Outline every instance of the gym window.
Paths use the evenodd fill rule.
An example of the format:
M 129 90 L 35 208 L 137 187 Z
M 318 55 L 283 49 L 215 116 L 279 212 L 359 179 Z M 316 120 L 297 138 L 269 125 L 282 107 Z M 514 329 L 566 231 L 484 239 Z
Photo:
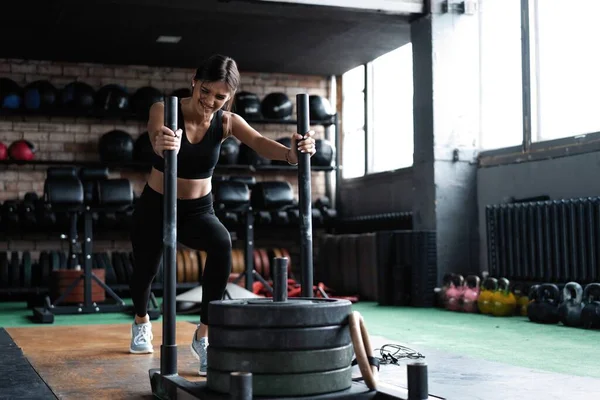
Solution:
M 414 135 L 413 124 L 413 92 L 412 45 L 408 43 L 366 64 L 355 68 L 342 75 L 342 120 L 341 124 L 343 132 L 342 155 L 342 178 L 347 179 L 413 166 Z
M 485 149 L 494 149 L 520 145 L 523 141 L 522 75 L 521 50 L 521 9 L 520 0 L 483 0 L 481 4 L 480 13 L 480 119 L 481 129 L 480 148 Z
M 566 7 L 565 3 L 534 0 L 529 2 L 529 9 L 532 117 L 532 142 L 550 140 L 600 131 L 600 118 L 598 98 L 600 91 L 600 56 L 595 46 L 600 34 L 600 26 L 597 21 L 597 17 L 600 12 L 600 2 L 596 0 L 577 0 L 570 7 Z
M 480 5 L 481 127 L 480 148 L 485 151 L 480 154 L 480 163 L 490 165 L 538 159 L 587 151 L 596 151 L 598 147 L 595 143 L 600 135 L 600 115 L 597 111 L 600 86 L 600 57 L 594 50 L 595 38 L 600 37 L 600 27 L 594 19 L 600 10 L 600 3 L 596 0 L 578 0 L 570 8 L 558 2 L 534 0 L 484 0 Z

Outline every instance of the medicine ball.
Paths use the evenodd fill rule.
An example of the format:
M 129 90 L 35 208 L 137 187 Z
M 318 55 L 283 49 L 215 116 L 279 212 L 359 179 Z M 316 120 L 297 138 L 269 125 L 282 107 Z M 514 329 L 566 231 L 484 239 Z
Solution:
M 115 111 L 117 112 L 127 110 L 129 107 L 129 95 L 123 86 L 115 84 L 109 84 L 100 88 L 97 92 L 94 99 L 96 107 L 105 111 Z
M 219 164 L 228 165 L 233 165 L 237 164 L 238 160 L 239 152 L 239 144 L 237 140 L 233 137 L 229 137 L 221 144 L 219 160 L 218 161 Z
M 284 93 L 278 92 L 267 94 L 261 103 L 261 111 L 263 116 L 268 119 L 283 120 L 291 119 L 293 110 L 293 105 L 288 96 Z
M 24 161 L 28 161 L 33 160 L 36 150 L 35 146 L 30 142 L 26 140 L 17 140 L 10 145 L 8 149 L 9 157 L 13 160 Z
M 316 151 L 311 160 L 312 165 L 318 166 L 322 166 L 326 167 L 331 166 L 334 156 L 335 151 L 332 145 L 329 141 L 321 139 L 315 139 L 315 147 Z
M 328 99 L 320 96 L 314 95 L 309 95 L 309 107 L 310 119 L 313 121 L 329 121 L 335 114 L 332 106 Z
M 6 145 L 4 143 L 0 142 L 0 160 L 6 160 L 8 157 L 8 149 Z
M 236 94 L 235 98 L 234 107 L 234 111 L 239 115 L 244 118 L 248 120 L 254 120 L 262 118 L 261 111 L 261 103 L 259 98 L 256 94 L 248 92 L 243 91 Z
M 157 155 L 156 155 L 152 146 L 148 132 L 146 131 L 139 135 L 135 142 L 134 147 L 134 156 L 133 154 L 134 161 L 142 163 L 151 164 L 154 160 Z
M 45 111 L 54 108 L 59 97 L 59 90 L 47 80 L 37 80 L 27 85 L 24 90 L 24 104 L 26 109 L 31 110 L 40 110 Z
M 23 99 L 23 93 L 22 89 L 14 80 L 7 78 L 0 78 L 0 107 L 6 109 L 18 109 L 21 107 Z
M 66 108 L 79 111 L 88 110 L 92 108 L 94 103 L 95 90 L 88 84 L 77 80 L 66 85 L 61 92 L 61 104 Z
M 266 165 L 271 165 L 271 160 L 267 158 L 262 157 L 251 148 L 242 142 L 239 147 L 238 164 L 255 166 Z
M 177 97 L 181 99 L 182 98 L 190 97 L 192 96 L 192 92 L 191 89 L 187 88 L 181 88 L 174 90 L 171 94 L 171 96 L 173 96 Z
M 99 140 L 98 147 L 100 158 L 102 162 L 130 162 L 133 160 L 134 142 L 130 134 L 120 130 L 112 130 L 101 136 Z
M 144 87 L 140 88 L 132 95 L 130 99 L 131 109 L 135 112 L 138 117 L 142 118 L 147 119 L 149 115 L 149 110 L 151 106 L 155 103 L 164 101 L 164 97 L 161 91 L 153 87 L 149 86 Z

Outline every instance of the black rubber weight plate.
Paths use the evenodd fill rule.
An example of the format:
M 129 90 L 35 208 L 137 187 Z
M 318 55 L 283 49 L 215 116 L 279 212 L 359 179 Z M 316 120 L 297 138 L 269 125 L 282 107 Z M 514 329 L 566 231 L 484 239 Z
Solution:
M 299 374 L 253 374 L 252 379 L 253 396 L 306 396 L 333 392 L 347 389 L 352 386 L 351 366 L 342 369 L 326 372 Z M 207 386 L 214 391 L 224 393 L 229 393 L 230 373 L 226 372 L 216 371 L 209 368 L 207 372 Z
M 349 325 L 335 325 L 326 327 L 294 328 L 273 328 L 265 329 L 237 328 L 231 329 L 212 325 L 208 335 L 210 346 L 224 349 L 267 350 L 306 350 L 329 349 L 348 345 L 351 341 Z
M 9 281 L 9 267 L 8 256 L 7 252 L 3 251 L 1 252 L 0 253 L 0 287 L 4 287 L 5 288 L 10 286 Z
M 21 275 L 21 283 L 23 287 L 28 288 L 32 286 L 32 263 L 31 256 L 29 251 L 24 251 L 22 254 L 21 267 L 20 271 Z
M 11 254 L 10 268 L 11 284 L 11 288 L 17 288 L 21 287 L 20 276 L 20 262 L 19 253 L 16 251 L 12 251 Z
M 349 315 L 351 311 L 351 301 L 342 299 L 292 298 L 285 302 L 273 302 L 272 298 L 257 298 L 253 299 L 241 299 L 213 301 L 209 305 L 209 326 L 244 327 L 258 328 L 263 327 L 315 327 L 347 324 Z
M 234 372 L 239 370 L 263 374 L 279 374 L 304 373 L 330 371 L 347 367 L 351 365 L 353 350 L 352 344 L 341 347 L 329 349 L 298 351 L 254 351 L 216 348 L 208 345 L 208 366 L 214 370 L 229 372 Z

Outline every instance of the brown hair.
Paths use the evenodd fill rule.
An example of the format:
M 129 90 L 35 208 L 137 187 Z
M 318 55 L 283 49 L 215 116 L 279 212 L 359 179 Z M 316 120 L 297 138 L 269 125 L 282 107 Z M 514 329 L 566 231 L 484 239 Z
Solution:
M 232 58 L 219 54 L 215 54 L 203 61 L 196 71 L 194 79 L 198 81 L 204 81 L 211 82 L 222 81 L 226 83 L 231 91 L 230 98 L 223 107 L 227 112 L 231 110 L 235 95 L 239 85 L 240 77 L 236 62 Z

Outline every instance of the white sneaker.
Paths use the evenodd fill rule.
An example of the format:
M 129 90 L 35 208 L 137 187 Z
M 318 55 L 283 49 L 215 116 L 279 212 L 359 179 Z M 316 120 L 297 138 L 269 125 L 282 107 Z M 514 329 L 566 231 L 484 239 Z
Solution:
M 207 356 L 208 338 L 203 336 L 200 340 L 196 340 L 196 335 L 194 332 L 194 335 L 191 346 L 191 351 L 195 358 L 200 361 L 199 368 L 198 372 L 200 376 L 207 376 Z
M 132 325 L 132 336 L 130 346 L 130 353 L 139 354 L 149 353 L 153 353 L 153 347 L 151 342 L 153 338 L 152 329 L 152 324 L 149 322 L 140 324 L 136 324 L 135 321 Z

